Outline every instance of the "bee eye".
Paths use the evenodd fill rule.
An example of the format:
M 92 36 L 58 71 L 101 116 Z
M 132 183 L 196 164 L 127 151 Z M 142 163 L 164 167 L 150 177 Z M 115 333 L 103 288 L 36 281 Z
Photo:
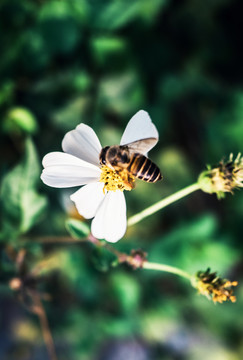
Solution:
M 106 160 L 104 158 L 101 160 L 102 164 L 106 165 L 104 164 L 106 164 Z

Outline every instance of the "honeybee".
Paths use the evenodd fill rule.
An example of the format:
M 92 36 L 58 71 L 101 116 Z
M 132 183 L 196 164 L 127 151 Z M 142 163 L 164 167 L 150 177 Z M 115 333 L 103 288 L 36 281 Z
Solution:
M 108 146 L 102 148 L 99 157 L 100 163 L 113 169 L 118 173 L 123 170 L 137 178 L 147 182 L 156 182 L 162 179 L 162 176 L 160 170 L 157 165 L 152 162 L 146 155 L 149 150 L 154 147 L 158 140 L 158 133 L 147 112 L 141 110 L 135 114 L 128 124 L 123 134 L 120 145 Z

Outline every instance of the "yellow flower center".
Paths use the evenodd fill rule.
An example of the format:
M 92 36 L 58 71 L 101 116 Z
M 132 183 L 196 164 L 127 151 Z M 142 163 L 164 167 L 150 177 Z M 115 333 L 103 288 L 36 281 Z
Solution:
M 105 189 L 108 191 L 113 191 L 120 190 L 122 191 L 127 190 L 131 191 L 134 187 L 135 177 L 127 172 L 126 170 L 122 170 L 116 171 L 112 169 L 105 165 L 102 165 L 101 170 L 100 182 L 104 182 L 104 186 L 103 190 L 105 193 Z

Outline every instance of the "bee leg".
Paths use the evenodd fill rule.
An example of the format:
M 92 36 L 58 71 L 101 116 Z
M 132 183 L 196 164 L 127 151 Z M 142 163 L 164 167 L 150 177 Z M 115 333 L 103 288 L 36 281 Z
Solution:
M 135 187 L 135 183 L 134 182 L 132 183 L 128 181 L 124 181 L 124 184 L 127 190 L 131 190 Z

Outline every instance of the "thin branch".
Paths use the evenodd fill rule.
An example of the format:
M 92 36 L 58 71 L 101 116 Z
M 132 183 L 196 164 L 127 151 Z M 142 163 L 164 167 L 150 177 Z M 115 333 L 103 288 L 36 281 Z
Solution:
M 38 293 L 31 291 L 31 296 L 33 301 L 33 305 L 29 308 L 30 311 L 38 316 L 40 323 L 42 331 L 43 337 L 49 356 L 50 360 L 58 360 L 57 357 L 54 344 L 53 338 L 50 329 L 48 321 L 44 307 L 40 298 L 40 296 Z
M 188 273 L 178 268 L 168 265 L 144 261 L 143 266 L 144 269 L 156 270 L 160 271 L 167 272 L 178 275 L 187 279 L 192 280 L 192 276 Z
M 50 244 L 55 243 L 77 243 L 85 241 L 85 239 L 77 239 L 73 238 L 70 236 L 55 236 L 49 235 L 47 236 L 43 236 L 31 237 L 34 243 Z M 29 244 L 29 238 L 25 237 L 22 237 L 21 240 L 23 242 L 28 242 Z
M 167 197 L 163 199 L 149 207 L 137 214 L 133 216 L 128 219 L 128 226 L 134 225 L 135 224 L 139 222 L 143 219 L 162 209 L 171 204 L 179 200 L 195 191 L 200 189 L 200 186 L 196 183 L 195 183 Z
M 118 261 L 121 263 L 130 261 L 129 260 L 130 256 L 127 254 L 119 251 L 113 247 L 113 246 L 106 242 L 102 242 L 96 238 L 90 233 L 87 239 L 88 241 L 97 246 L 106 248 L 109 252 L 113 253 L 118 259 Z

